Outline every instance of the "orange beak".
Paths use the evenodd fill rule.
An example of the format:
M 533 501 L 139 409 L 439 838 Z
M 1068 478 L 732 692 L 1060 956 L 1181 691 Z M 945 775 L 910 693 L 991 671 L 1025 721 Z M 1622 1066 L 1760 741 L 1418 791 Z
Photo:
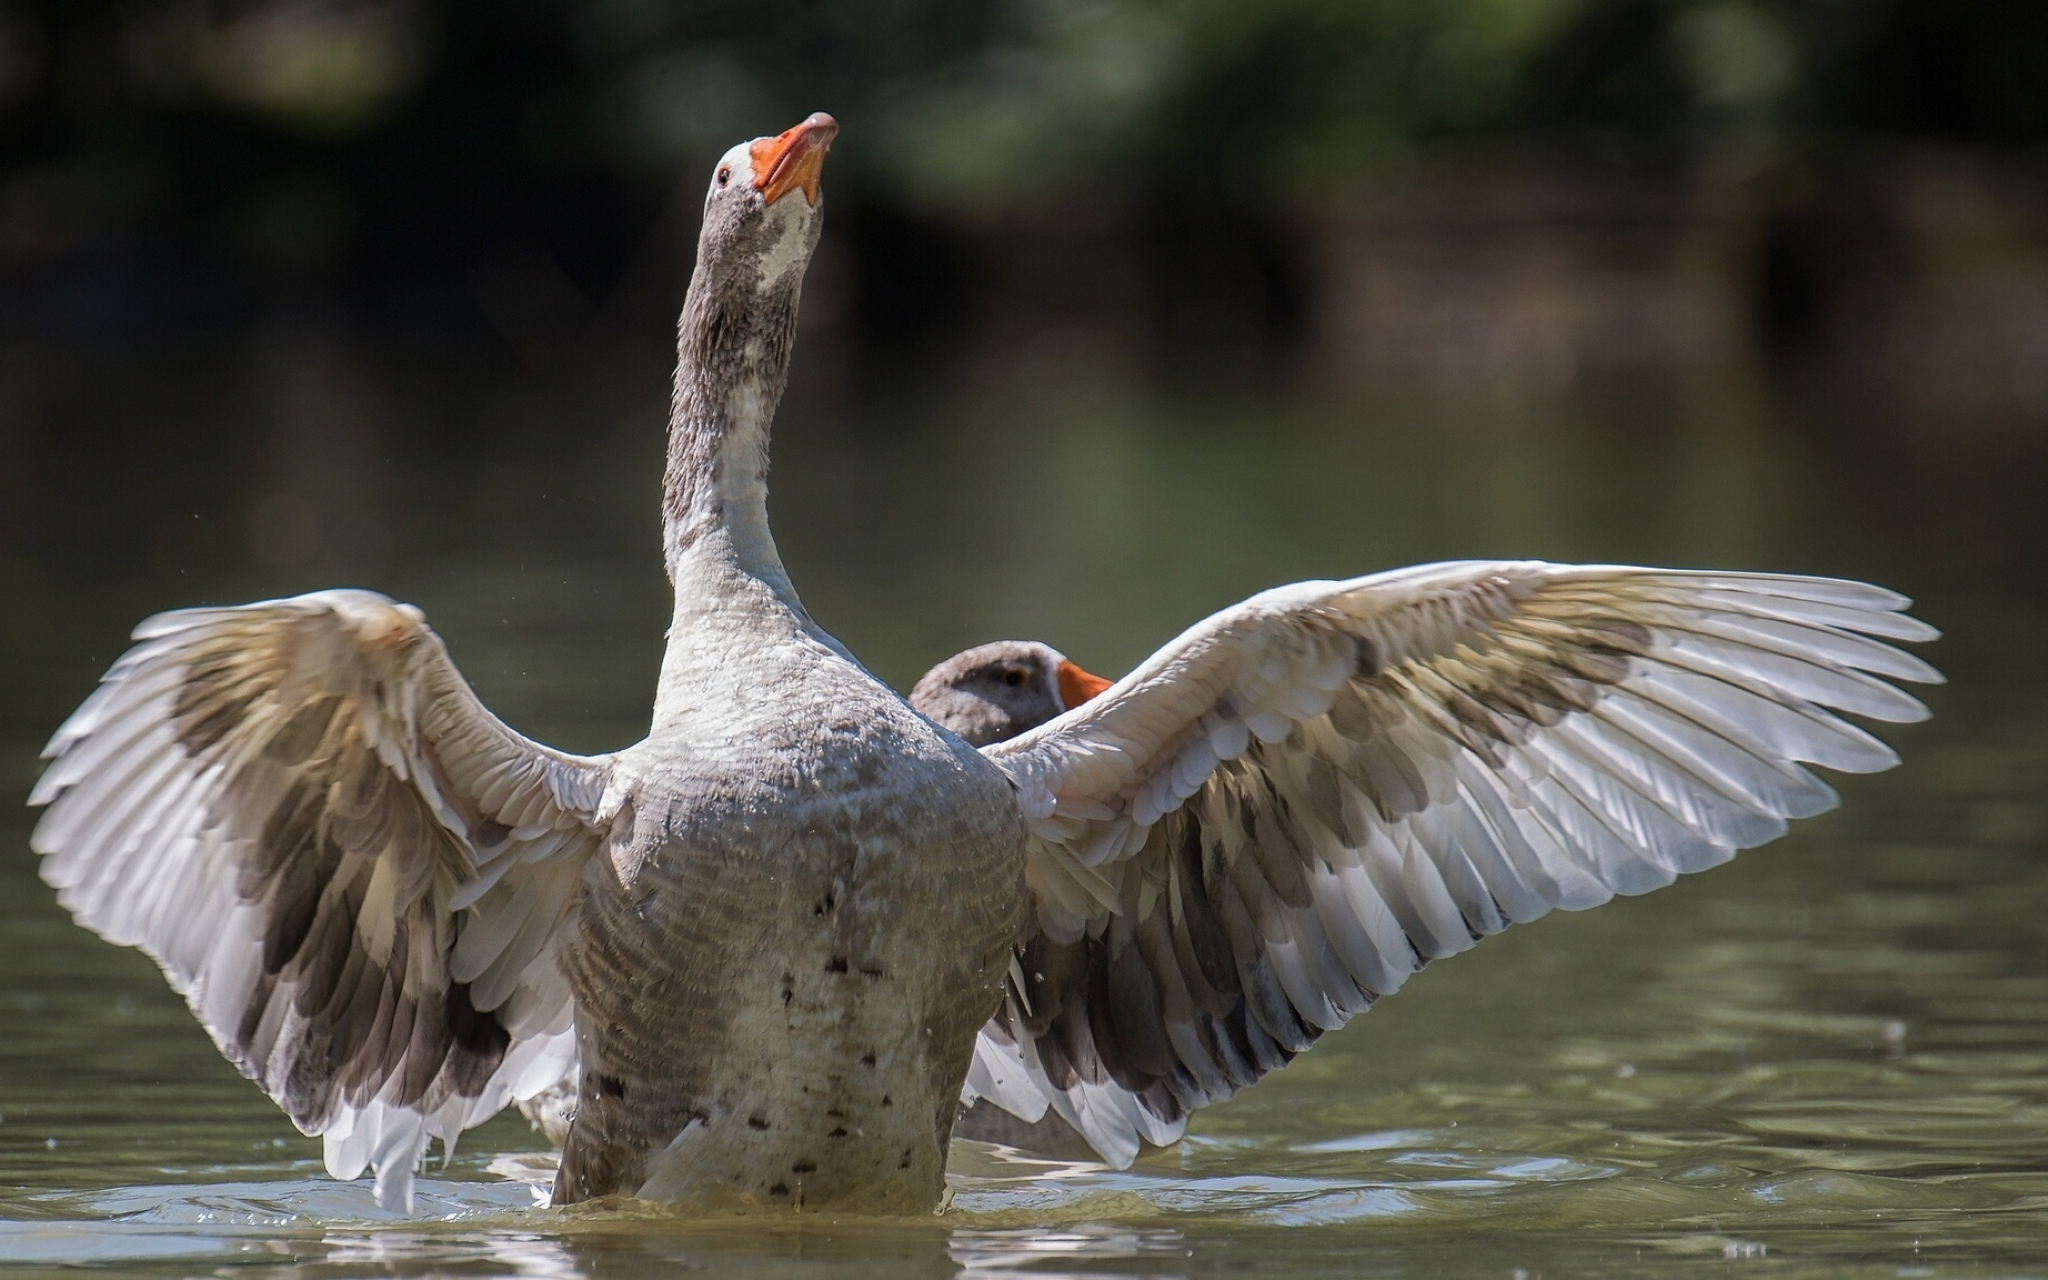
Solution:
M 1062 660 L 1057 670 L 1059 692 L 1065 708 L 1070 710 L 1090 700 L 1111 687 L 1113 682 L 1088 672 L 1069 661 Z
M 820 112 L 776 137 L 756 140 L 750 147 L 750 160 L 755 174 L 754 187 L 763 194 L 765 203 L 771 205 L 793 190 L 802 189 L 809 204 L 816 206 L 823 159 L 838 130 L 836 122 L 830 115 Z

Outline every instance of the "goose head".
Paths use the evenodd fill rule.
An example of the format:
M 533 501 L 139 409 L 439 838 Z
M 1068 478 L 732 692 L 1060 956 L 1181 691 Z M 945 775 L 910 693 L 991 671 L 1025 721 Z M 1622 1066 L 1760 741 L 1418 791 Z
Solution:
M 761 297 L 787 293 L 793 299 L 822 227 L 821 175 L 824 158 L 839 129 L 835 119 L 821 111 L 780 134 L 737 144 L 718 160 L 707 192 L 693 293 L 702 285 L 706 292 L 746 308 L 759 307 Z
M 1112 683 L 1082 669 L 1049 646 L 1038 642 L 1002 641 L 971 648 L 939 664 L 919 680 L 908 699 L 916 710 L 978 747 L 1006 740 L 1029 730 L 1096 696 Z

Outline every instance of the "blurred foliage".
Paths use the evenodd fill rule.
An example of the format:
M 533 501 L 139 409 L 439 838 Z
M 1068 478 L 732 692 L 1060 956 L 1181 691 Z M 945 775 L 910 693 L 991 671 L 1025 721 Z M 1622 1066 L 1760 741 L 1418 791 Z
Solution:
M 2035 0 L 834 0 L 0 0 L 0 272 L 180 270 L 227 255 L 261 273 L 346 279 L 359 290 L 538 236 L 575 283 L 598 291 L 623 268 L 665 200 L 724 146 L 826 108 L 847 128 L 833 163 L 835 197 L 849 205 L 935 221 L 1093 213 L 1172 199 L 1229 208 L 1294 208 L 1362 183 L 1419 149 L 1467 148 L 1571 164 L 1758 170 L 1806 164 L 1869 139 L 1920 136 L 2025 145 L 2048 133 L 2048 7 Z

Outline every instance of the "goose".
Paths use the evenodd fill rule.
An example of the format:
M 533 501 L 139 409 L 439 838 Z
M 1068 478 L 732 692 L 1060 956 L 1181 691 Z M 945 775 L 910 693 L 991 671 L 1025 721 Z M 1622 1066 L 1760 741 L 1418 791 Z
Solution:
M 1049 645 L 1033 641 L 998 641 L 967 649 L 930 668 L 915 684 L 907 698 L 912 708 L 977 748 L 1006 741 L 1092 699 L 1114 683 L 1081 668 Z
M 1179 1137 L 1190 1114 L 1279 1068 L 1434 960 L 1555 909 L 1584 909 L 1718 864 L 1837 802 L 1813 766 L 1851 773 L 1888 769 L 1898 756 L 1843 715 L 1906 723 L 1928 714 L 1899 684 L 1940 679 L 1898 644 L 1935 638 L 1891 590 L 1821 577 L 1514 561 L 1450 562 L 1270 589 L 1195 624 L 1108 688 L 1035 728 L 978 749 L 915 711 L 807 614 L 776 550 L 766 512 L 770 424 L 788 372 L 803 272 L 821 233 L 821 165 L 838 125 L 825 114 L 727 151 L 714 169 L 681 318 L 660 510 L 674 609 L 645 739 L 609 755 L 573 756 L 524 738 L 484 708 L 417 607 L 355 589 L 155 616 L 52 739 L 32 796 L 41 873 L 81 924 L 154 957 L 225 1055 L 322 1146 L 336 1179 L 374 1170 L 379 1203 L 407 1207 L 425 1150 L 577 1071 L 579 1098 L 552 1193 L 557 1205 L 627 1195 L 706 1209 L 926 1212 L 941 1203 L 949 1135 L 961 1106 L 983 1101 L 1028 1123 L 1055 1115 L 1112 1166 Z
M 1105 690 L 1114 683 L 1082 669 L 1047 644 L 1031 641 L 996 641 L 965 650 L 935 665 L 917 681 L 907 699 L 913 709 L 975 747 L 1005 740 L 1045 722 Z M 955 1136 L 970 1136 L 1051 1153 L 1079 1151 L 1071 1134 L 1043 1121 L 1036 1128 L 1006 1121 L 984 1102 L 961 1116 L 955 1127 Z M 532 1097 L 515 1099 L 516 1109 L 558 1149 L 563 1145 L 578 1106 L 578 1074 L 573 1067 L 560 1081 Z

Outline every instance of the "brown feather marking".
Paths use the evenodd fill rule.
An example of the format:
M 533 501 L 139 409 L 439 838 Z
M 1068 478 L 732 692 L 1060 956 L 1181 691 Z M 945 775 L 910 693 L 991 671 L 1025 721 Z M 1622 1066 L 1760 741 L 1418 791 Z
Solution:
M 262 898 L 279 872 L 289 868 L 319 839 L 320 802 L 304 774 L 285 774 L 287 782 L 258 831 L 257 838 L 237 873 L 237 895 L 251 901 Z M 214 820 L 225 823 L 236 817 L 230 796 L 216 802 Z
M 383 973 L 370 959 L 357 940 L 352 939 L 344 964 L 332 985 L 330 996 L 315 1012 L 314 1017 L 330 1027 L 328 1063 L 330 1073 L 338 1076 L 360 1053 L 367 1040 L 375 1015 Z
M 425 1098 L 434 1080 L 440 1073 L 448 1055 L 451 1036 L 444 998 L 437 1002 L 443 1006 L 437 1010 L 430 1004 L 417 1010 L 414 1022 L 412 1038 L 405 1051 L 405 1070 L 398 1092 L 398 1101 L 402 1104 L 415 1103 Z M 431 993 L 421 993 L 432 1000 Z
M 1133 939 L 1143 963 L 1151 972 L 1156 985 L 1161 1023 L 1190 1023 L 1200 1010 L 1194 984 L 1187 977 L 1174 941 L 1169 912 L 1163 899 L 1138 919 L 1132 931 Z
M 457 1094 L 468 1097 L 479 1095 L 502 1060 L 510 1042 L 509 1033 L 494 1014 L 477 1010 L 471 1000 L 469 983 L 449 985 L 444 1007 L 455 1068 L 450 1083 Z
M 1516 651 L 1544 664 L 1562 676 L 1598 686 L 1611 686 L 1626 680 L 1635 666 L 1631 655 L 1603 646 L 1589 646 L 1579 643 L 1547 644 L 1537 638 L 1524 636 L 1516 639 Z
M 1261 1077 L 1263 1071 L 1256 1062 L 1244 1029 L 1248 1016 L 1243 1000 L 1233 1002 L 1232 1010 L 1220 1017 L 1203 1019 L 1197 1026 L 1198 1033 L 1212 1051 L 1212 1058 L 1235 1090 L 1247 1087 Z
M 244 1073 L 254 1079 L 264 1066 L 253 1052 L 265 1014 L 273 996 L 277 980 L 275 972 L 267 971 L 259 976 L 246 1004 L 233 1041 L 238 1055 L 235 1060 Z
M 1180 912 L 1167 931 L 1177 967 L 1183 976 L 1197 1012 L 1220 1017 L 1232 1007 L 1239 988 L 1226 943 L 1199 881 L 1199 867 L 1176 872 L 1176 888 L 1180 901 Z
M 393 977 L 393 987 L 396 997 L 382 1051 L 365 1058 L 365 1065 L 376 1063 L 375 1077 L 365 1077 L 365 1085 L 373 1083 L 379 1088 L 404 1058 L 417 1034 L 417 1025 L 422 1016 L 417 995 L 405 988 L 404 979 L 407 968 L 401 961 L 406 955 L 401 934 L 401 946 L 394 950 L 393 961 L 386 969 Z
M 1306 756 L 1303 762 L 1304 786 L 1299 796 L 1307 813 L 1344 846 L 1356 847 L 1364 833 L 1353 832 L 1337 767 L 1331 760 L 1320 754 Z M 1302 848 L 1304 853 L 1314 846 L 1305 843 Z
M 1339 687 L 1326 714 L 1337 733 L 1348 740 L 1362 744 L 1371 742 L 1388 728 L 1379 714 L 1380 710 L 1368 701 L 1372 686 L 1359 681 L 1350 681 Z
M 346 882 L 333 884 L 323 898 L 313 924 L 296 958 L 296 973 L 287 977 L 294 980 L 294 1008 L 303 1016 L 312 1018 L 331 1000 L 356 947 L 354 923 L 368 869 L 357 862 Z
M 1210 998 L 1204 1001 L 1204 1008 L 1216 1016 L 1226 1012 L 1240 992 L 1236 966 L 1224 928 L 1216 911 L 1210 885 L 1228 872 L 1221 865 L 1221 851 L 1213 841 L 1205 843 L 1203 824 L 1188 820 L 1183 838 L 1175 843 L 1179 858 L 1177 877 L 1183 916 L 1174 932 L 1177 950 L 1186 951 L 1181 957 L 1184 971 L 1203 980 Z
M 399 1012 L 403 994 L 389 967 L 366 957 L 365 989 L 371 992 L 376 1001 L 359 1036 L 360 1048 L 342 1067 L 338 1080 L 345 1100 L 352 1106 L 360 1106 L 372 1096 L 392 1064 L 388 1057 L 393 1021 Z M 352 1008 L 348 1016 L 353 1020 L 362 1016 L 361 1010 Z
M 1533 736 L 1529 726 L 1549 727 L 1562 718 L 1555 707 L 1531 696 L 1527 684 L 1510 683 L 1505 677 L 1512 673 L 1470 673 L 1477 678 L 1456 682 L 1450 673 L 1440 669 L 1437 673 L 1456 693 L 1444 701 L 1462 724 L 1501 740 L 1521 745 Z M 1525 674 L 1518 677 L 1525 682 L 1530 678 Z
M 1247 883 L 1257 895 L 1255 875 L 1232 879 L 1224 890 L 1213 895 L 1218 914 L 1235 959 L 1242 999 L 1254 1003 L 1270 1000 L 1274 992 L 1267 989 L 1271 977 L 1261 958 L 1265 945 L 1265 937 L 1256 921 L 1251 906 L 1244 901 Z M 1261 1009 L 1261 1016 L 1265 1016 L 1271 1009 Z
M 1108 986 L 1111 963 L 1106 945 L 1095 939 L 1091 943 L 1086 992 L 1087 1017 L 1085 1026 L 1088 1042 L 1087 1051 L 1100 1066 L 1103 1074 L 1121 1088 L 1134 1092 L 1152 1084 L 1150 1077 L 1133 1069 L 1134 1053 L 1126 1044 Z
M 268 825 L 257 847 L 259 856 L 244 864 L 239 877 L 245 898 L 257 898 L 271 884 L 270 907 L 263 940 L 264 972 L 275 974 L 301 956 L 316 925 L 323 897 L 341 861 L 342 851 L 330 840 L 320 840 L 316 831 L 317 810 L 308 797 L 311 789 L 303 780 L 294 786 L 276 814 L 286 815 L 286 822 Z M 268 862 L 268 874 L 251 890 L 252 873 L 263 873 Z
M 1255 988 L 1248 984 L 1246 1003 L 1247 1016 L 1241 1017 L 1236 1024 L 1251 1052 L 1253 1063 L 1266 1073 L 1280 1069 L 1312 1044 L 1315 1036 L 1295 1022 L 1292 1006 L 1268 974 L 1268 981 Z M 1276 1024 L 1284 1028 L 1291 1024 L 1297 1029 L 1293 1037 L 1284 1036 L 1271 1028 Z M 1255 990 L 1262 993 L 1258 999 L 1253 996 Z
M 264 747 L 264 755 L 284 765 L 300 764 L 312 758 L 323 742 L 341 704 L 341 698 L 330 696 L 313 700 L 296 708 L 274 732 Z
M 178 739 L 190 757 L 205 754 L 246 721 L 251 707 L 273 687 L 250 673 L 244 674 L 232 657 L 225 656 L 216 663 L 193 664 L 173 706 Z
M 1231 945 L 1241 970 L 1246 960 L 1263 950 L 1263 941 L 1287 941 L 1291 936 L 1278 888 L 1272 883 L 1265 841 L 1277 844 L 1282 840 L 1272 823 L 1270 793 L 1259 804 L 1247 795 L 1239 814 L 1238 830 L 1224 833 L 1231 845 L 1224 857 L 1233 893 L 1216 894 Z M 1238 904 L 1253 932 L 1246 934 L 1233 927 L 1232 904 Z
M 1097 1085 L 1108 1082 L 1109 1075 L 1098 1053 L 1091 1025 L 1087 988 L 1090 973 L 1084 968 L 1079 975 L 1082 981 L 1053 1024 L 1051 1041 L 1059 1046 L 1064 1064 L 1065 1079 L 1062 1088 L 1071 1088 L 1078 1080 Z
M 1159 993 L 1153 975 L 1135 939 L 1109 952 L 1103 993 L 1109 1021 L 1114 1025 L 1123 1050 L 1122 1061 L 1130 1081 L 1120 1081 L 1137 1092 L 1171 1073 L 1175 1059 L 1163 1032 Z
M 329 809 L 335 817 L 359 820 L 368 819 L 375 825 L 381 825 L 381 816 L 387 804 L 386 796 L 397 780 L 374 752 L 359 746 L 352 723 L 343 746 L 330 758 L 333 778 L 329 791 Z M 367 831 L 364 835 L 342 837 L 349 847 L 365 847 L 376 837 Z
M 1273 784 L 1271 773 L 1261 773 L 1258 778 L 1263 793 L 1255 803 L 1247 803 L 1247 835 L 1254 859 L 1261 870 L 1263 879 L 1280 902 L 1296 910 L 1313 907 L 1313 897 L 1304 873 L 1303 857 L 1310 847 L 1301 837 L 1300 827 L 1287 800 Z
M 1353 667 L 1353 678 L 1357 680 L 1370 680 L 1382 675 L 1386 665 L 1385 655 L 1378 643 L 1364 636 L 1355 636 L 1354 640 L 1355 652 Z

